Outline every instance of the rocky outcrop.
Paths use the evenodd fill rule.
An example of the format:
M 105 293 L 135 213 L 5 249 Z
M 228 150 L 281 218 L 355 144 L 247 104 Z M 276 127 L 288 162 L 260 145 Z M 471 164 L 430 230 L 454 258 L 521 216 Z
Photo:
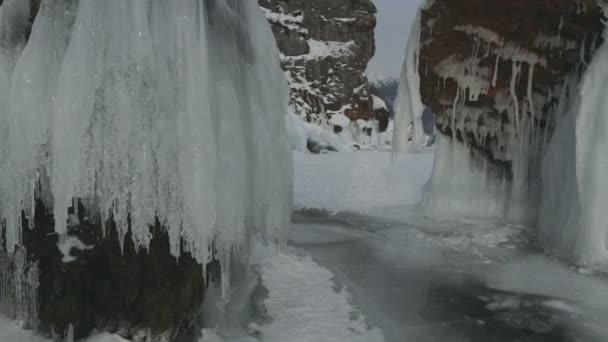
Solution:
M 407 80 L 411 89 L 418 78 L 410 70 L 417 70 L 420 80 L 420 93 L 423 103 L 431 107 L 436 114 L 436 127 L 439 133 L 433 173 L 422 199 L 428 215 L 511 221 L 536 224 L 543 191 L 543 163 L 558 121 L 563 115 L 570 94 L 568 78 L 577 83 L 602 40 L 602 14 L 595 0 L 573 1 L 518 0 L 506 1 L 467 0 L 463 1 L 434 0 L 426 2 L 419 17 L 420 36 L 411 37 L 416 44 L 409 46 Z M 420 56 L 419 67 L 415 67 L 417 52 Z M 410 96 L 411 103 L 418 104 L 418 98 Z
M 299 116 L 309 122 L 318 123 L 328 119 L 324 114 L 342 113 L 352 120 L 362 119 L 367 120 L 375 118 L 374 106 L 365 72 L 368 63 L 375 51 L 374 33 L 376 8 L 370 0 L 259 0 L 260 4 L 272 26 L 281 54 L 282 65 L 291 88 L 291 102 Z
M 437 113 L 437 127 L 440 132 L 461 142 L 480 152 L 490 160 L 507 168 L 509 175 L 512 161 L 518 154 L 514 145 L 525 139 L 524 135 L 534 135 L 533 139 L 550 136 L 556 123 L 552 117 L 564 79 L 578 67 L 588 62 L 600 42 L 602 29 L 600 10 L 595 0 L 574 1 L 564 0 L 555 1 L 535 0 L 492 1 L 480 0 L 455 1 L 431 0 L 421 14 L 421 56 L 419 72 L 421 76 L 421 93 L 423 101 Z
M 146 337 L 151 340 L 166 338 L 172 341 L 180 341 L 193 336 L 196 331 L 205 289 L 205 276 L 201 265 L 188 253 L 183 253 L 178 259 L 171 255 L 168 235 L 158 222 L 149 228 L 153 239 L 148 249 L 143 249 L 135 245 L 129 232 L 122 241 L 111 219 L 103 229 L 99 217 L 87 212 L 81 205 L 77 216 L 72 213 L 68 241 L 60 241 L 54 231 L 54 220 L 39 201 L 33 228 L 23 230 L 23 246 L 27 253 L 28 267 L 37 267 L 37 316 L 34 320 L 39 331 L 49 334 L 65 335 L 71 328 L 74 338 L 85 338 L 94 331 L 118 332 L 129 339 Z M 24 227 L 28 227 L 28 222 L 24 220 Z

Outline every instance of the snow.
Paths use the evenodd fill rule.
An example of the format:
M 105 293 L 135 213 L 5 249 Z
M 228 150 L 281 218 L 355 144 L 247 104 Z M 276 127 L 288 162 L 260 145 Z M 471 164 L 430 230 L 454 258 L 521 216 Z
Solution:
M 64 237 L 63 241 L 58 242 L 57 246 L 59 250 L 63 255 L 62 260 L 65 263 L 69 263 L 73 262 L 77 260 L 77 258 L 71 254 L 73 250 L 77 250 L 82 251 L 90 250 L 94 248 L 94 246 L 89 246 L 85 244 L 79 239 L 73 236 L 69 236 L 65 238 Z
M 347 128 L 351 125 L 351 120 L 343 114 L 341 113 L 337 113 L 332 115 L 329 121 L 332 125 L 337 126 L 344 127 L 342 128 Z
M 454 27 L 454 31 L 465 32 L 467 35 L 476 37 L 487 43 L 496 45 L 501 47 L 504 43 L 503 38 L 497 33 L 487 28 L 478 26 L 466 25 L 459 25 Z
M 40 337 L 36 336 L 31 332 L 26 330 L 23 330 L 16 322 L 12 322 L 8 319 L 0 314 L 0 342 L 50 342 L 50 340 L 44 339 Z
M 312 39 L 308 39 L 307 42 L 310 49 L 310 53 L 296 56 L 288 56 L 282 55 L 282 59 L 285 61 L 306 60 L 314 60 L 332 57 L 339 58 L 353 53 L 353 49 L 356 45 L 354 41 L 343 42 L 337 41 L 323 41 Z
M 374 95 L 372 95 L 373 103 L 373 109 L 376 110 L 380 110 L 384 109 L 387 110 L 387 106 L 385 102 L 380 98 Z
M 295 208 L 307 208 L 322 209 L 336 212 L 343 211 L 368 212 L 378 208 L 389 206 L 410 205 L 419 202 L 421 197 L 421 185 L 427 181 L 432 166 L 433 154 L 428 150 L 420 153 L 412 153 L 401 155 L 393 162 L 390 153 L 377 151 L 356 153 L 342 152 L 325 155 L 310 155 L 298 153 L 294 153 L 295 172 L 294 198 Z
M 421 9 L 419 9 L 411 30 L 407 45 L 406 56 L 403 66 L 398 93 L 398 97 L 395 104 L 394 129 L 393 148 L 395 152 L 403 152 L 408 149 L 409 141 L 409 129 L 410 123 L 413 123 L 413 132 L 412 143 L 415 145 L 424 145 L 425 137 L 422 121 L 422 116 L 424 109 L 420 93 L 419 57 L 420 51 L 421 19 Z
M 294 151 L 303 152 L 307 151 L 307 147 L 308 135 L 304 123 L 294 112 L 292 107 L 290 106 L 288 111 L 286 115 L 286 125 L 287 133 L 291 149 Z
M 37 336 L 30 331 L 22 329 L 17 322 L 13 322 L 0 314 L 0 342 L 51 342 L 51 340 Z M 116 335 L 103 333 L 91 337 L 82 342 L 130 342 Z
M 330 270 L 319 265 L 309 256 L 303 255 L 291 247 L 278 252 L 258 244 L 252 253 L 255 272 L 254 285 L 258 283 L 259 274 L 260 284 L 269 292 L 264 291 L 261 317 L 246 317 L 245 321 L 239 324 L 247 329 L 236 329 L 225 319 L 207 325 L 202 331 L 203 335 L 200 342 L 235 342 L 334 341 L 385 342 L 382 333 L 376 328 L 369 325 L 364 314 L 351 304 L 352 297 L 347 287 L 341 286 L 334 281 L 334 275 Z M 257 299 L 251 297 L 250 290 L 245 289 L 246 295 L 239 299 L 239 294 L 235 296 L 236 301 L 224 304 L 218 303 L 227 317 L 242 314 L 253 301 L 257 303 Z M 244 288 L 251 288 L 245 284 Z
M 334 291 L 333 273 L 317 264 L 308 257 L 302 257 L 286 254 L 279 254 L 262 265 L 262 279 L 270 294 L 265 303 L 269 315 L 274 319 L 270 325 L 260 327 L 263 341 L 268 342 L 281 342 L 285 341 L 296 342 L 316 341 L 339 342 L 345 341 L 376 342 L 384 342 L 383 334 L 376 328 L 368 329 L 364 315 L 352 315 L 357 311 L 350 303 L 350 295 L 345 289 Z
M 332 20 L 348 23 L 346 22 L 354 22 L 358 20 L 355 18 L 332 18 Z
M 302 27 L 303 19 L 304 19 L 303 14 L 296 15 L 292 15 L 284 13 L 282 8 L 280 8 L 281 12 L 274 12 L 266 8 L 262 7 L 261 8 L 266 17 L 270 22 L 279 24 L 285 27 L 291 31 L 297 32 L 303 34 L 308 34 L 308 30 Z

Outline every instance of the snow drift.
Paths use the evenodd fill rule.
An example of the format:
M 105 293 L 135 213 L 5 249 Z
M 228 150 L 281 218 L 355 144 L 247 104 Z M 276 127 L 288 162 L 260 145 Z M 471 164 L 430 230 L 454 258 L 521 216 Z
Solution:
M 28 1 L 4 1 L 0 23 L 0 121 L 0 147 L 1 215 L 7 222 L 6 243 L 10 253 L 21 241 L 21 213 L 33 218 L 35 198 L 40 198 L 54 211 L 56 232 L 64 240 L 68 238 L 68 209 L 78 200 L 102 215 L 103 222 L 113 218 L 122 238 L 131 228 L 135 245 L 146 249 L 152 237 L 148 227 L 157 219 L 168 229 L 173 255 L 189 250 L 203 266 L 215 256 L 225 262 L 232 252 L 247 245 L 247 238 L 257 232 L 274 241 L 283 241 L 290 217 L 292 168 L 284 119 L 288 100 L 286 80 L 279 67 L 278 53 L 270 28 L 256 3 L 250 1 L 222 0 L 205 1 L 189 0 L 178 1 L 162 0 L 127 2 L 120 0 L 44 0 L 27 45 L 19 23 L 25 23 L 29 14 Z

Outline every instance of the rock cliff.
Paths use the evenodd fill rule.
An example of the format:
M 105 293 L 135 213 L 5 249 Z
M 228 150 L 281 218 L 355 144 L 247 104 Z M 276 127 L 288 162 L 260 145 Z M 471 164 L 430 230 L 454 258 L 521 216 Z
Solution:
M 272 26 L 281 54 L 282 66 L 286 74 L 291 90 L 291 103 L 297 115 L 308 122 L 320 125 L 327 124 L 333 114 L 345 114 L 351 121 L 375 119 L 378 114 L 374 107 L 374 102 L 365 73 L 368 63 L 375 53 L 374 31 L 376 24 L 376 8 L 370 0 L 259 0 L 260 4 Z

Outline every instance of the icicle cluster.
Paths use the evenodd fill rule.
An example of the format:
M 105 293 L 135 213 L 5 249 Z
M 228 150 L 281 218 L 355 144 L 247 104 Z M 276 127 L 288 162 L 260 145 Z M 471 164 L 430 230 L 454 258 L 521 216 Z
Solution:
M 43 0 L 27 46 L 18 23 L 26 23 L 27 1 L 7 0 L 2 7 L 0 25 L 0 128 L 2 201 L 0 207 L 7 226 L 7 246 L 10 252 L 20 242 L 21 211 L 31 218 L 34 213 L 34 198 L 41 198 L 53 209 L 57 233 L 64 238 L 67 233 L 68 210 L 76 197 L 101 214 L 104 223 L 111 217 L 116 223 L 122 240 L 130 226 L 136 246 L 147 247 L 152 238 L 147 227 L 158 219 L 168 229 L 173 255 L 179 255 L 185 247 L 204 265 L 216 251 L 223 262 L 233 250 L 240 248 L 255 231 L 273 240 L 284 241 L 291 208 L 291 164 L 284 119 L 288 98 L 285 77 L 279 67 L 278 54 L 272 34 L 256 3 L 236 0 L 152 0 L 148 1 L 98 0 Z
M 13 319 L 21 322 L 29 328 L 36 329 L 38 322 L 38 298 L 39 272 L 37 264 L 27 262 L 27 256 L 24 248 L 20 248 L 15 251 L 13 256 L 9 258 L 6 254 L 0 252 L 0 313 L 6 314 Z

